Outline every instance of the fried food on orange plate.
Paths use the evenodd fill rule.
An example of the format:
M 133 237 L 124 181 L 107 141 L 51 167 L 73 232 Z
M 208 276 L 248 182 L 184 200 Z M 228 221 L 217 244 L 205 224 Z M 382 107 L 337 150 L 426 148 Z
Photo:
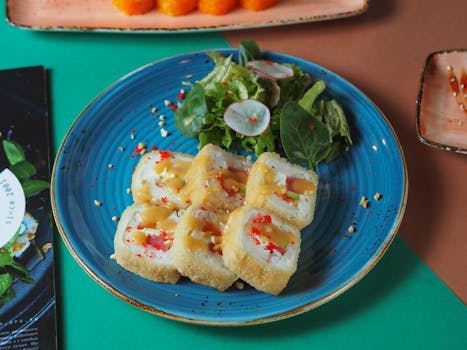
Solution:
M 154 8 L 156 4 L 156 0 L 112 0 L 112 3 L 121 11 L 128 15 L 132 15 L 143 14 L 148 12 Z
M 158 0 L 157 3 L 158 3 L 159 11 L 164 14 L 174 16 L 179 16 L 187 14 L 195 10 L 198 4 L 198 0 Z
M 198 10 L 202 13 L 213 15 L 223 15 L 230 12 L 236 8 L 238 4 L 238 0 L 226 0 L 222 1 L 216 0 L 199 0 L 198 6 Z
M 276 4 L 278 0 L 240 0 L 240 2 L 241 6 L 247 9 L 255 11 L 260 11 L 268 8 Z

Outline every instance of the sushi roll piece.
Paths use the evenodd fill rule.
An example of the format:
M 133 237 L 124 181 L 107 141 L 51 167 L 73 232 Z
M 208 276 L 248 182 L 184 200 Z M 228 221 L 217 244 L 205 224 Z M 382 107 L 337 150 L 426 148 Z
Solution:
M 167 283 L 176 283 L 180 276 L 173 263 L 172 250 L 174 231 L 179 220 L 180 213 L 167 207 L 144 203 L 136 203 L 126 208 L 120 219 L 114 239 L 115 259 L 123 268 L 143 277 L 150 280 Z
M 237 279 L 237 275 L 225 267 L 222 256 L 222 239 L 225 217 L 224 213 L 206 209 L 205 207 L 192 205 L 186 211 L 180 220 L 174 235 L 173 253 L 174 263 L 180 273 L 184 276 L 188 277 L 191 281 L 218 289 L 219 291 L 223 291 L 230 287 Z
M 151 203 L 156 204 L 171 205 L 179 209 L 185 208 L 190 204 L 180 194 L 186 183 L 185 176 L 191 164 L 193 156 L 181 153 L 157 150 L 147 153 L 140 159 L 132 177 L 132 184 L 131 188 L 134 202 L 139 203 Z
M 247 158 L 238 155 L 234 155 L 213 144 L 206 144 L 199 152 L 194 159 L 187 174 L 187 184 L 181 193 L 194 205 L 200 205 L 211 208 L 217 208 L 227 210 L 233 210 L 244 204 L 246 184 L 251 164 Z
M 240 278 L 258 290 L 276 295 L 282 292 L 287 285 L 290 277 L 296 272 L 301 242 L 300 231 L 294 226 L 287 223 L 275 215 L 263 210 L 248 206 L 244 206 L 231 213 L 225 227 L 222 243 L 222 247 L 224 264 Z
M 269 152 L 265 152 L 258 157 L 250 172 L 247 184 L 245 202 L 249 205 L 259 208 L 263 208 L 272 212 L 286 221 L 300 229 L 310 224 L 313 220 L 315 208 L 318 183 L 318 176 L 314 171 L 306 169 L 298 165 L 291 163 L 277 154 Z

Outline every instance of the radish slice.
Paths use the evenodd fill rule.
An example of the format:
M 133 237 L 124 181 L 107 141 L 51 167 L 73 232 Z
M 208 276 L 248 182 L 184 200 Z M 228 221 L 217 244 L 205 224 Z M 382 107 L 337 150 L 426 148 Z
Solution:
M 266 60 L 255 60 L 247 62 L 246 66 L 250 68 L 259 74 L 266 78 L 274 80 L 285 79 L 293 77 L 294 73 L 293 69 L 291 67 L 274 62 Z
M 256 136 L 262 134 L 268 127 L 270 120 L 270 112 L 267 106 L 257 100 L 249 99 L 247 100 L 242 100 L 233 103 L 228 106 L 224 113 L 224 118 L 225 122 L 230 128 L 239 133 L 246 136 Z

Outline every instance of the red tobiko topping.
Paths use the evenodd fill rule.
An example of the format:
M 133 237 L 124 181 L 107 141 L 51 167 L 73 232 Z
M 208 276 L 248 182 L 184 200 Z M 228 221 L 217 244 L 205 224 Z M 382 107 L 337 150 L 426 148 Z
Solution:
M 170 240 L 167 233 L 163 231 L 158 235 L 147 235 L 146 240 L 143 245 L 145 247 L 152 247 L 157 250 L 160 250 L 164 252 L 168 251 L 170 249 L 170 245 L 164 243 L 169 240 Z
M 254 218 L 253 218 L 252 222 L 254 223 L 258 223 L 267 224 L 272 222 L 272 219 L 270 215 L 265 215 L 259 214 Z

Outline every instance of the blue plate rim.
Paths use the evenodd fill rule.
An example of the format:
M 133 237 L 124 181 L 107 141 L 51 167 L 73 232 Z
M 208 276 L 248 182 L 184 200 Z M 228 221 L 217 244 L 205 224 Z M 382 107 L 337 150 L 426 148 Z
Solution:
M 55 157 L 51 177 L 51 203 L 54 220 L 59 233 L 67 249 L 78 264 L 92 279 L 111 294 L 140 309 L 156 315 L 177 321 L 199 325 L 218 326 L 238 326 L 262 324 L 277 321 L 299 315 L 322 305 L 334 299 L 348 290 L 366 276 L 381 259 L 389 248 L 397 235 L 405 213 L 408 195 L 408 173 L 406 161 L 402 146 L 392 124 L 376 104 L 363 92 L 353 84 L 341 76 L 320 65 L 308 60 L 295 56 L 273 51 L 261 50 L 266 54 L 280 55 L 284 59 L 290 58 L 309 64 L 348 85 L 370 104 L 384 122 L 398 147 L 397 150 L 400 156 L 403 179 L 402 186 L 402 194 L 396 218 L 385 242 L 381 246 L 378 251 L 360 270 L 354 277 L 340 287 L 318 299 L 277 314 L 255 318 L 244 321 L 231 321 L 227 322 L 197 319 L 166 312 L 141 302 L 117 289 L 108 283 L 91 268 L 79 254 L 71 242 L 61 220 L 57 203 L 55 192 L 58 169 L 58 161 L 61 157 L 68 139 L 75 127 L 93 104 L 114 87 L 128 78 L 143 70 L 166 61 L 199 54 L 206 54 L 210 52 L 225 52 L 236 53 L 238 49 L 226 47 L 191 51 L 165 57 L 142 66 L 124 75 L 112 83 L 89 102 L 72 123 L 61 142 Z

